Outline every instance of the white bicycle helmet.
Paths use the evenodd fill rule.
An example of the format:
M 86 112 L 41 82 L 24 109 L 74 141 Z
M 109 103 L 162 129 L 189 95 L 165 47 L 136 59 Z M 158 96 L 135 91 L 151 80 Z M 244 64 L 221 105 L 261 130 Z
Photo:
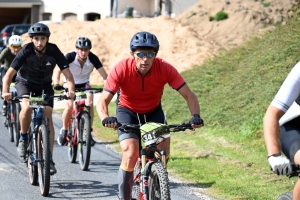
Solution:
M 9 40 L 9 45 L 16 46 L 21 46 L 22 44 L 22 38 L 21 37 L 17 35 L 14 35 L 10 37 Z

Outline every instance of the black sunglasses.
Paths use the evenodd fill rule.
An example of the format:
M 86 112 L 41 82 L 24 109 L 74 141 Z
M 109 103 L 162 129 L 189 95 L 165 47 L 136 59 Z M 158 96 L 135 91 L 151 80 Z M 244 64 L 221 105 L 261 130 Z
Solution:
M 145 55 L 147 58 L 153 58 L 155 56 L 155 52 L 149 52 L 145 53 L 141 52 L 136 52 L 135 54 L 140 58 L 144 58 Z

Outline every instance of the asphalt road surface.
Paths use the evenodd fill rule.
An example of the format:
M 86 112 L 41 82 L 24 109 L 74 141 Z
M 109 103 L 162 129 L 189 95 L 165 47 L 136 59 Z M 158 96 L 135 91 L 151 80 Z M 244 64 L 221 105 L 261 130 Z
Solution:
M 88 171 L 81 171 L 78 163 L 70 163 L 68 160 L 67 147 L 60 147 L 55 140 L 54 154 L 53 158 L 57 169 L 57 174 L 51 176 L 51 181 L 50 192 L 48 198 L 53 199 L 92 199 L 117 200 L 118 188 L 117 179 L 117 175 L 121 158 L 119 154 L 110 149 L 107 144 L 100 141 L 92 148 L 91 159 Z M 46 198 L 41 196 L 38 186 L 33 186 L 29 183 L 29 179 L 26 165 L 22 161 L 18 156 L 15 144 L 9 141 L 8 132 L 3 123 L 4 117 L 0 116 L 0 134 L 1 138 L 0 147 L 0 199 L 24 199 L 37 200 Z M 170 177 L 170 184 L 172 200 L 180 200 L 213 199 L 198 192 L 199 190 L 193 186 L 181 183 Z M 54 113 L 54 120 L 56 136 L 57 137 L 62 124 L 61 119 L 61 114 Z M 2 100 L 0 104 L 2 108 Z

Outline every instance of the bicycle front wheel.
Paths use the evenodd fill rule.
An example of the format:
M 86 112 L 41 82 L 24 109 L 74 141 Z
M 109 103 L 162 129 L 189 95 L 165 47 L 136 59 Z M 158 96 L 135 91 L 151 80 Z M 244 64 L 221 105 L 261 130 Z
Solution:
M 79 119 L 79 130 L 78 134 L 79 142 L 78 146 L 79 156 L 79 161 L 81 170 L 85 171 L 88 169 L 90 160 L 91 150 L 91 126 L 90 115 L 89 117 L 88 113 L 82 113 L 80 118 Z
M 14 116 L 13 131 L 15 145 L 18 146 L 20 135 L 20 124 L 19 119 L 20 105 L 19 103 L 15 103 L 14 105 L 15 107 L 14 112 Z
M 286 192 L 282 194 L 276 199 L 279 200 L 292 200 L 292 192 Z
M 49 132 L 47 128 L 43 123 L 39 128 L 37 141 L 38 169 L 38 173 L 39 177 L 38 178 L 39 182 L 40 192 L 43 196 L 48 196 L 49 192 L 50 184 L 50 154 L 51 156 L 50 149 L 50 141 Z
M 14 142 L 13 126 L 11 119 L 11 104 L 9 101 L 7 104 L 6 113 L 7 127 L 8 125 L 9 136 L 10 142 Z
M 166 170 L 166 169 L 161 161 L 160 161 L 153 163 L 151 167 L 151 171 L 149 175 L 149 198 L 147 199 L 156 200 L 170 200 L 170 192 L 168 174 Z
M 77 152 L 78 143 L 77 145 L 78 137 L 76 136 L 75 138 L 75 134 L 77 134 L 77 132 L 75 124 L 75 119 L 72 118 L 70 122 L 68 133 L 69 134 L 70 142 L 68 144 L 68 154 L 69 162 L 74 163 L 76 162 Z
M 33 154 L 33 141 L 32 138 L 29 142 L 29 144 L 27 150 L 27 155 L 26 153 L 27 159 L 27 163 L 29 179 L 31 185 L 37 185 L 38 181 L 38 170 L 36 161 L 35 154 Z M 29 136 L 30 138 L 30 133 Z

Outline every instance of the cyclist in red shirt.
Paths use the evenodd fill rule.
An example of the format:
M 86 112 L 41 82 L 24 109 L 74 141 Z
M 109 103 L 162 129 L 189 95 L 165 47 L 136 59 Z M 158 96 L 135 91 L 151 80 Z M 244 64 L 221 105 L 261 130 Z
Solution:
M 97 110 L 99 117 L 102 121 L 103 126 L 111 128 L 116 128 L 118 122 L 122 123 L 139 124 L 150 122 L 166 123 L 165 116 L 161 104 L 161 100 L 165 84 L 169 84 L 174 89 L 178 91 L 186 101 L 190 110 L 191 116 L 190 122 L 194 128 L 199 128 L 204 125 L 203 121 L 200 117 L 200 107 L 197 97 L 190 89 L 182 77 L 174 67 L 161 58 L 156 57 L 159 47 L 159 43 L 155 35 L 151 33 L 142 31 L 135 34 L 131 40 L 130 45 L 130 57 L 119 62 L 114 67 L 110 72 L 104 87 L 104 90 L 97 105 Z M 118 130 L 119 139 L 122 152 L 122 159 L 118 174 L 119 186 L 119 193 L 120 199 L 129 200 L 133 184 L 133 173 L 134 167 L 139 155 L 139 139 L 140 135 L 124 133 Z M 116 113 L 116 117 L 110 117 L 108 111 L 108 105 L 114 96 L 119 90 L 119 100 Z M 164 148 L 167 152 L 167 159 L 170 151 L 170 136 L 168 135 L 163 143 L 159 144 L 159 148 Z

